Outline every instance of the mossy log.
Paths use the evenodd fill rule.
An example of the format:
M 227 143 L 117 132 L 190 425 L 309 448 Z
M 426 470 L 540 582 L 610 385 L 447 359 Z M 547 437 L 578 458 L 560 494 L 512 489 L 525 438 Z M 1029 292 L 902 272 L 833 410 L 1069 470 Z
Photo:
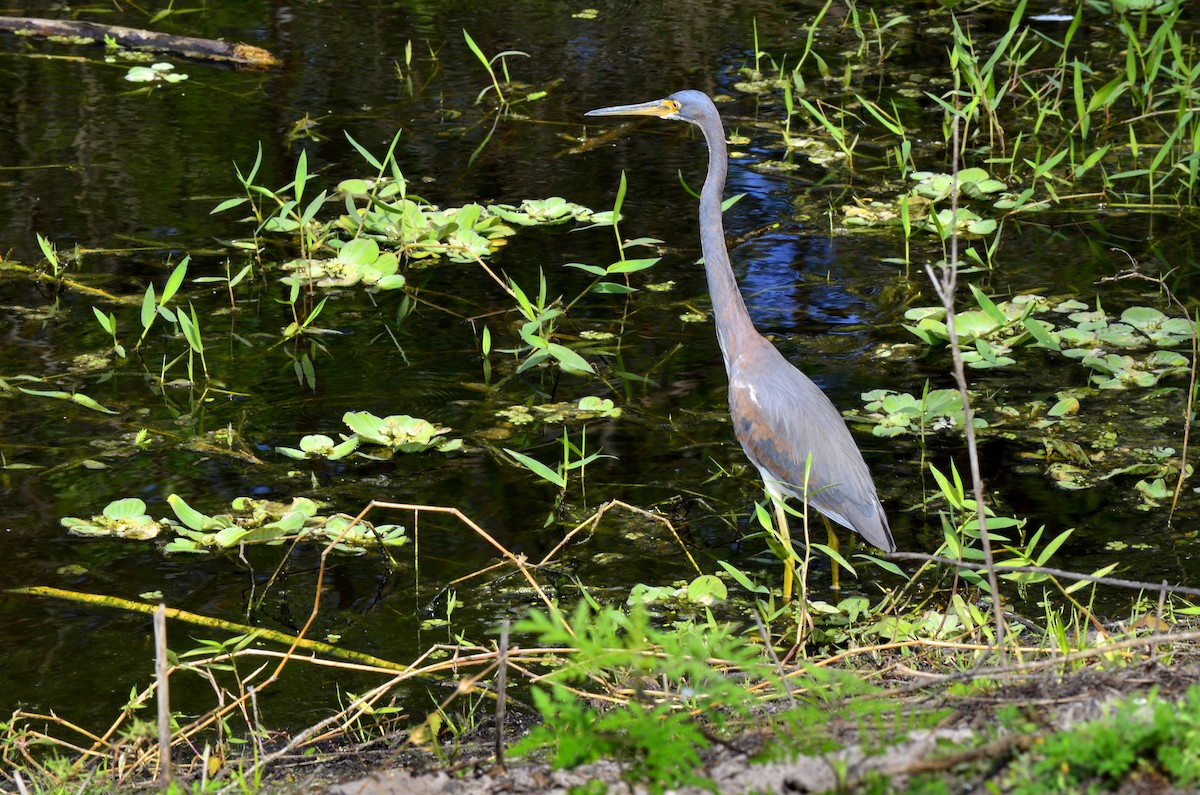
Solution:
M 78 41 L 90 41 L 102 44 L 107 40 L 113 40 L 122 47 L 170 53 L 191 59 L 219 61 L 262 68 L 277 65 L 278 61 L 269 51 L 255 46 L 218 40 L 166 34 L 147 30 L 89 22 L 22 17 L 0 17 L 0 30 L 20 35 L 46 38 L 65 37 Z

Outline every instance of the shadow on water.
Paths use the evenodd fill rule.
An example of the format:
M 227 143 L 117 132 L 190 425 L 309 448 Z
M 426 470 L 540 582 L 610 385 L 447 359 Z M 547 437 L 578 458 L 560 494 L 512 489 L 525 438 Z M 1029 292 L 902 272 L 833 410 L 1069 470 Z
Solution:
M 117 497 L 139 497 L 160 517 L 172 492 L 210 514 L 240 495 L 278 499 L 304 493 L 352 514 L 373 498 L 457 507 L 514 552 L 538 560 L 595 507 L 610 498 L 664 510 L 709 571 L 722 558 L 773 581 L 761 539 L 745 542 L 761 487 L 734 441 L 724 410 L 726 381 L 710 321 L 685 322 L 685 315 L 709 307 L 696 241 L 694 202 L 677 184 L 703 181 L 703 144 L 686 130 L 646 125 L 578 153 L 586 108 L 656 97 L 685 86 L 720 92 L 752 56 L 751 19 L 766 40 L 787 41 L 813 7 L 767 3 L 602 3 L 600 22 L 577 21 L 544 3 L 474 3 L 466 18 L 440 4 L 250 4 L 186 17 L 189 33 L 262 43 L 284 60 L 282 69 L 256 74 L 187 63 L 185 87 L 138 94 L 90 49 L 74 50 L 80 61 L 21 58 L 22 43 L 4 38 L 0 85 L 11 111 L 0 115 L 0 248 L 22 263 L 40 259 L 35 231 L 65 250 L 81 246 L 80 280 L 135 301 L 115 309 L 126 338 L 137 328 L 137 302 L 148 278 L 161 285 L 172 263 L 191 252 L 192 275 L 224 276 L 229 240 L 248 234 L 236 213 L 208 214 L 218 202 L 238 192 L 233 163 L 245 170 L 262 144 L 261 185 L 286 185 L 301 149 L 324 186 L 367 171 L 342 130 L 378 154 L 402 127 L 397 157 L 413 192 L 443 207 L 560 195 L 598 210 L 610 209 L 622 169 L 630 180 L 622 233 L 664 239 L 664 258 L 646 282 L 675 282 L 668 292 L 643 291 L 627 305 L 606 296 L 585 298 L 571 315 L 578 329 L 621 333 L 620 369 L 648 380 L 622 379 L 614 362 L 603 382 L 515 370 L 515 362 L 495 354 L 492 385 L 485 386 L 478 330 L 486 323 L 503 348 L 517 338 L 512 302 L 472 264 L 415 262 L 408 276 L 417 309 L 406 316 L 401 293 L 336 293 L 318 323 L 334 331 L 315 351 L 316 389 L 301 384 L 279 333 L 293 318 L 269 288 L 244 291 L 232 313 L 223 288 L 187 287 L 207 338 L 209 370 L 227 391 L 201 400 L 185 385 L 152 386 L 163 361 L 106 362 L 111 340 L 93 320 L 93 298 L 12 279 L 0 280 L 0 377 L 62 374 L 82 354 L 102 362 L 78 389 L 120 413 L 109 417 L 63 401 L 6 398 L 0 420 L 5 461 L 39 468 L 4 471 L 1 588 L 41 585 L 165 602 L 195 612 L 289 631 L 303 625 L 312 602 L 318 551 L 261 549 L 196 558 L 166 556 L 152 544 L 68 537 L 57 519 L 93 515 Z M 927 377 L 945 386 L 946 360 L 940 353 L 888 363 L 870 357 L 878 344 L 912 341 L 900 325 L 912 295 L 898 265 L 899 235 L 830 235 L 827 219 L 796 223 L 793 200 L 808 183 L 735 162 L 728 191 L 750 194 L 728 214 L 734 261 L 754 321 L 843 408 L 858 408 L 862 391 L 883 386 L 917 392 Z M 399 514 L 375 520 L 405 523 L 420 545 L 403 548 L 394 571 L 378 556 L 333 559 L 315 636 L 400 661 L 458 635 L 486 642 L 501 617 L 519 617 L 536 601 L 516 577 L 480 578 L 446 586 L 496 561 L 492 547 L 451 518 Z M 151 672 L 150 620 L 63 602 L 7 596 L 0 601 L 0 705 L 72 710 L 80 722 L 108 717 Z M 1010 512 L 1051 528 L 1080 527 L 1058 563 L 1090 570 L 1111 561 L 1104 544 L 1135 539 L 1156 551 L 1172 548 L 1161 512 L 1139 511 L 1126 483 L 1066 494 L 1017 464 L 1020 443 L 994 440 L 985 446 L 986 480 Z M 1094 278 L 1122 265 L 1105 247 L 1144 239 L 1152 219 L 1012 229 L 1004 250 L 1013 265 L 990 277 L 990 291 L 1094 295 Z M 578 599 L 575 574 L 602 600 L 623 602 L 632 584 L 684 582 L 692 574 L 681 551 L 660 527 L 617 518 L 559 558 L 549 580 L 565 604 Z M 356 410 L 423 417 L 468 440 L 464 453 L 403 456 L 384 462 L 288 462 L 273 452 L 307 434 L 346 432 L 341 415 Z M 586 424 L 587 449 L 605 452 L 556 509 L 556 490 L 506 462 L 497 449 L 509 446 L 555 463 L 562 426 L 514 426 L 497 411 L 588 394 L 614 398 L 625 413 Z M 921 457 L 964 465 L 959 440 L 937 436 L 926 448 L 857 433 L 904 549 L 936 549 L 939 524 L 922 511 Z M 612 230 L 522 231 L 491 259 L 492 267 L 532 290 L 544 271 L 551 296 L 576 296 L 589 279 L 564 263 L 614 261 Z M 514 79 L 548 87 L 547 98 L 518 107 L 468 166 L 491 123 L 473 101 L 488 79 L 461 44 L 464 24 L 486 53 L 518 48 L 532 57 L 510 59 Z M 271 705 L 276 721 L 302 723 L 330 697 L 307 698 L 304 687 L 330 687 L 317 673 L 301 672 L 288 703 Z M 1187 581 L 1195 572 L 1186 559 L 1126 557 L 1126 576 Z M 722 108 L 750 135 L 763 108 L 742 98 Z M 987 387 L 1033 394 L 1028 374 L 1004 372 Z M 1138 289 L 1114 288 L 1103 299 L 1114 307 L 1146 300 Z M 127 441 L 143 427 L 153 443 L 141 450 Z M 179 627 L 173 646 L 207 634 Z

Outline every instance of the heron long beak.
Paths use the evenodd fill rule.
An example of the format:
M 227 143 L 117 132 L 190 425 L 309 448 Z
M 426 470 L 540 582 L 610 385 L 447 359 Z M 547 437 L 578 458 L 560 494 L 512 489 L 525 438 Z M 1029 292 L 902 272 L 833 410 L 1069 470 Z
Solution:
M 678 104 L 668 99 L 661 99 L 647 102 L 625 105 L 613 106 L 587 111 L 584 116 L 613 116 L 617 115 L 636 116 L 650 116 L 666 118 L 678 111 Z

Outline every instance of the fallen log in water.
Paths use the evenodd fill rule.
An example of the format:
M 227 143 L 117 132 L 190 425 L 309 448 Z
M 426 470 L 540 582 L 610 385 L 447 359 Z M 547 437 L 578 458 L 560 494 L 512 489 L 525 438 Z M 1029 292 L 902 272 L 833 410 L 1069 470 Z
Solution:
M 255 46 L 218 40 L 166 34 L 140 29 L 89 22 L 22 17 L 0 17 L 0 30 L 21 35 L 43 37 L 67 37 L 104 43 L 107 38 L 126 48 L 166 52 L 194 59 L 223 61 L 245 66 L 268 67 L 279 63 L 269 51 Z

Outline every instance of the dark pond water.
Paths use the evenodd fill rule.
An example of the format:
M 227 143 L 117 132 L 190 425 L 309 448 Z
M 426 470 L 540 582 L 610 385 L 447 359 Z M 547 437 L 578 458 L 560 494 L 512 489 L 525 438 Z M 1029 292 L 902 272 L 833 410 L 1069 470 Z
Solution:
M 821 212 L 848 202 L 856 187 L 806 162 L 789 175 L 749 167 L 781 156 L 761 123 L 783 117 L 778 94 L 759 100 L 732 89 L 739 69 L 754 62 L 752 22 L 771 57 L 794 64 L 815 6 L 806 3 L 600 2 L 596 19 L 574 18 L 562 4 L 518 1 L 454 7 L 441 3 L 243 3 L 178 17 L 168 31 L 261 44 L 283 62 L 264 73 L 177 61 L 188 81 L 146 93 L 124 79 L 128 64 L 105 64 L 98 49 L 0 39 L 0 251 L 13 263 L 37 263 L 39 232 L 64 252 L 81 249 L 72 277 L 131 301 L 122 305 L 70 290 L 59 294 L 20 275 L 0 278 L 0 377 L 50 378 L 40 389 L 80 390 L 118 413 L 108 416 L 62 400 L 0 394 L 0 452 L 9 468 L 0 471 L 0 588 L 44 585 L 135 599 L 147 592 L 188 611 L 289 630 L 301 625 L 313 599 L 315 550 L 300 548 L 258 609 L 246 613 L 281 560 L 277 549 L 202 558 L 166 556 L 152 543 L 69 537 L 58 519 L 97 514 L 112 499 L 137 496 L 163 517 L 172 492 L 211 514 L 239 495 L 283 499 L 306 494 L 352 514 L 372 498 L 457 507 L 515 552 L 541 558 L 588 509 L 612 498 L 669 512 L 708 571 L 722 558 L 773 582 L 761 539 L 741 544 L 762 486 L 745 465 L 724 415 L 725 379 L 711 324 L 680 319 L 708 305 L 696 238 L 694 202 L 678 185 L 703 181 L 703 145 L 679 125 L 587 128 L 613 137 L 586 147 L 581 114 L 591 107 L 656 98 L 686 86 L 734 97 L 721 111 L 749 142 L 738 147 L 726 194 L 747 194 L 726 216 L 735 265 L 755 322 L 843 408 L 859 408 L 866 389 L 950 386 L 945 355 L 873 359 L 876 346 L 913 341 L 900 325 L 906 308 L 935 303 L 918 269 L 905 279 L 899 231 L 847 234 Z M 378 154 L 401 129 L 397 159 L 414 192 L 444 207 L 560 196 L 600 211 L 611 208 L 622 169 L 630 180 L 621 233 L 665 240 L 663 261 L 635 285 L 674 281 L 671 292 L 589 297 L 571 310 L 569 331 L 621 332 L 621 358 L 607 361 L 605 380 L 537 372 L 512 377 L 513 363 L 494 353 L 491 386 L 486 386 L 476 328 L 486 321 L 497 349 L 512 346 L 519 325 L 510 300 L 477 266 L 440 262 L 408 273 L 417 308 L 407 316 L 401 292 L 335 291 L 317 324 L 338 331 L 315 348 L 279 336 L 292 317 L 276 274 L 238 289 L 234 312 L 223 289 L 190 285 L 183 291 L 202 321 L 209 373 L 229 394 L 156 384 L 163 362 L 187 349 L 157 326 L 144 354 L 79 375 L 77 357 L 111 352 L 92 306 L 115 313 L 127 347 L 138 337 L 138 303 L 149 279 L 160 289 L 174 262 L 191 253 L 190 278 L 237 272 L 247 260 L 226 242 L 249 235 L 237 212 L 209 215 L 215 204 L 240 192 L 233 164 L 247 170 L 262 146 L 261 185 L 288 184 L 301 150 L 323 187 L 369 172 L 342 131 Z M 460 584 L 450 630 L 421 625 L 446 614 L 446 584 L 496 561 L 493 549 L 461 524 L 428 514 L 420 520 L 420 570 L 407 546 L 393 572 L 379 555 L 335 559 L 315 637 L 337 634 L 346 646 L 402 661 L 454 633 L 485 641 L 502 616 L 520 616 L 534 601 L 513 579 L 486 577 Z M 0 708 L 24 706 L 103 723 L 152 669 L 148 619 L 54 600 L 2 595 L 0 604 Z M 1040 445 L 992 436 L 984 445 L 986 477 L 1003 510 L 1054 532 L 1078 528 L 1057 563 L 1088 570 L 1119 559 L 1127 576 L 1196 583 L 1190 489 L 1174 529 L 1162 509 L 1143 510 L 1128 478 L 1076 493 L 1052 488 L 1043 468 L 1021 458 Z M 1093 213 L 1041 215 L 1006 227 L 996 270 L 972 278 L 996 296 L 1032 291 L 1121 308 L 1162 301 L 1145 283 L 1093 284 L 1127 264 L 1113 245 L 1153 264 L 1186 300 L 1194 258 L 1191 231 L 1171 217 Z M 543 527 L 556 491 L 493 454 L 499 444 L 555 463 L 562 426 L 507 427 L 500 408 L 587 396 L 612 397 L 625 413 L 586 426 L 587 449 L 608 454 L 587 469 L 586 494 L 573 485 L 560 520 Z M 297 464 L 273 452 L 307 434 L 346 431 L 340 417 L 349 410 L 418 416 L 452 428 L 466 452 L 404 456 L 392 461 Z M 662 528 L 615 518 L 559 563 L 607 598 L 620 602 L 636 582 L 667 584 L 689 578 L 688 562 Z M 568 262 L 607 264 L 616 258 L 611 228 L 523 230 L 488 262 L 531 291 L 544 271 L 551 296 L 575 297 L 589 281 Z M 874 472 L 901 549 L 934 551 L 941 529 L 919 506 L 931 489 L 915 441 L 881 439 L 861 430 L 856 436 Z M 1015 406 L 1087 382 L 1086 370 L 1031 349 L 1017 367 L 981 374 L 981 388 Z M 484 51 L 525 50 L 507 61 L 513 79 L 548 92 L 503 120 L 472 163 L 494 119 L 474 99 L 490 82 L 462 40 L 464 26 Z M 317 673 L 298 673 L 269 707 L 277 721 L 303 721 L 334 699 L 335 683 Z M 925 69 L 944 53 L 944 35 L 916 24 L 899 27 L 891 69 Z M 943 468 L 966 460 L 956 436 L 931 437 L 923 455 Z M 846 57 L 837 21 L 820 45 L 836 75 Z M 297 381 L 293 362 L 306 352 L 315 360 L 316 388 Z M 941 248 L 932 235 L 914 239 L 914 262 L 937 259 Z M 1180 416 L 1178 392 L 1145 408 L 1146 415 Z M 1003 31 L 1007 15 L 974 18 L 979 36 Z M 1176 421 L 1142 444 L 1180 446 Z M 145 18 L 105 13 L 99 21 L 141 26 Z M 267 255 L 290 259 L 289 239 L 277 237 Z M 260 464 L 218 450 L 228 437 Z M 176 627 L 175 647 L 207 633 Z M 1114 552 L 1113 540 L 1146 545 L 1135 554 Z M 141 450 L 128 441 L 145 427 L 152 442 Z M 1115 413 L 1142 395 L 1108 398 Z M 413 526 L 411 513 L 377 518 Z M 882 71 L 868 80 L 876 89 L 893 79 Z M 870 167 L 854 179 L 873 185 Z

